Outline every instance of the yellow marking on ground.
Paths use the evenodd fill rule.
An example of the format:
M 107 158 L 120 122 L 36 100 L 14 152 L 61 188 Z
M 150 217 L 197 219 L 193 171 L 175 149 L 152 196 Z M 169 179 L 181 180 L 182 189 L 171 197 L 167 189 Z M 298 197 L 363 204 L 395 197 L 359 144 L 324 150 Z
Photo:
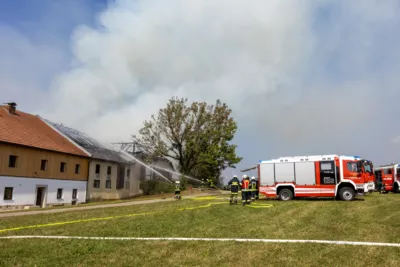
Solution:
M 59 222 L 44 224 L 33 225 L 17 227 L 4 229 L 0 229 L 0 233 L 29 229 L 33 228 L 37 228 L 53 226 L 65 225 L 70 224 L 88 222 L 95 221 L 108 220 L 128 217 L 132 217 L 145 215 L 156 214 L 160 212 L 142 212 L 144 213 L 139 213 L 123 215 L 104 217 L 97 218 L 93 218 L 78 220 Z M 210 207 L 213 205 L 218 205 L 222 204 L 229 205 L 229 203 L 221 201 L 222 202 L 215 202 L 209 203 L 205 205 L 193 207 L 180 208 L 178 211 L 191 210 Z M 256 208 L 269 208 L 273 206 L 272 204 L 260 204 L 254 203 L 250 205 L 246 205 L 247 207 Z M 206 200 L 215 199 L 218 197 L 213 197 L 200 197 L 196 200 Z
M 145 215 L 153 214 L 156 212 L 144 212 L 146 213 L 129 214 L 125 215 L 113 216 L 96 218 L 92 218 L 79 220 L 69 221 L 50 223 L 46 224 L 42 224 L 26 226 L 4 229 L 0 229 L 0 233 L 5 232 L 11 231 L 28 229 L 33 228 L 38 228 L 52 226 L 56 226 L 70 224 L 78 223 L 95 221 L 106 220 L 121 218 L 126 217 L 131 217 Z
M 213 200 L 218 198 L 215 196 L 205 196 L 203 197 L 197 197 L 192 199 L 195 200 L 200 201 L 207 200 Z M 220 198 L 218 199 L 222 199 L 224 198 Z
M 215 203 L 210 203 L 206 205 L 194 207 L 190 207 L 184 208 L 179 209 L 179 211 L 190 210 L 196 209 L 203 208 L 211 207 L 211 205 L 226 204 L 228 203 L 222 202 L 213 202 Z
M 249 205 L 246 205 L 246 207 L 257 208 L 270 208 L 274 206 L 271 204 L 265 204 L 253 203 Z

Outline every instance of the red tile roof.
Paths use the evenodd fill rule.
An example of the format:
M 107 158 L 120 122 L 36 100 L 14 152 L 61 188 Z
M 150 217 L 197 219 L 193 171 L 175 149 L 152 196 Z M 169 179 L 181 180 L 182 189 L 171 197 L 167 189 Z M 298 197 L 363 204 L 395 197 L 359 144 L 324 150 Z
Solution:
M 11 115 L 8 111 L 8 106 L 0 106 L 0 141 L 10 143 L 59 152 L 88 157 L 88 155 L 79 148 L 57 132 L 39 118 L 40 117 L 16 110 L 16 115 Z

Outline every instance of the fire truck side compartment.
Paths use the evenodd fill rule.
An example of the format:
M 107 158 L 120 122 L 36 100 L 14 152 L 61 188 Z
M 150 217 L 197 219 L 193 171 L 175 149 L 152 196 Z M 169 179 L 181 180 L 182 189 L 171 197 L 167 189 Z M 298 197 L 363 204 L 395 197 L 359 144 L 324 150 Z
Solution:
M 296 177 L 296 185 L 313 185 L 316 183 L 315 170 L 315 163 L 313 162 L 297 162 L 295 163 Z
M 259 167 L 260 167 L 260 185 L 265 186 L 273 186 L 275 182 L 274 175 L 274 164 L 269 163 L 261 163 Z
M 294 163 L 292 162 L 289 162 L 285 163 L 276 163 L 275 166 L 275 178 L 276 182 L 294 182 L 295 180 L 294 167 Z

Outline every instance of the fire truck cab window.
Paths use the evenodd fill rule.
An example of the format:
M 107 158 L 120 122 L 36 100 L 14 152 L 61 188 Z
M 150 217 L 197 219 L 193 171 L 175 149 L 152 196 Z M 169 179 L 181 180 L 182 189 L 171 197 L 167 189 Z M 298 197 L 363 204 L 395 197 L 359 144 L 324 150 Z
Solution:
M 384 174 L 392 174 L 392 169 L 384 169 Z
M 358 167 L 356 162 L 347 162 L 347 169 L 351 172 L 358 172 Z
M 372 170 L 370 165 L 369 164 L 365 164 L 364 166 L 365 172 L 369 172 L 372 173 Z

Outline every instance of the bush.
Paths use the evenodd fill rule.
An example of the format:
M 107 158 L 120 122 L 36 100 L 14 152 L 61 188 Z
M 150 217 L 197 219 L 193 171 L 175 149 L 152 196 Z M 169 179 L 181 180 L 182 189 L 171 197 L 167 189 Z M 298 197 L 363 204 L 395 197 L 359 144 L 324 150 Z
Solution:
M 170 183 L 157 180 L 147 180 L 141 182 L 140 187 L 143 191 L 144 196 L 145 195 L 148 195 L 164 193 L 170 193 L 174 192 L 174 188 L 173 184 Z

